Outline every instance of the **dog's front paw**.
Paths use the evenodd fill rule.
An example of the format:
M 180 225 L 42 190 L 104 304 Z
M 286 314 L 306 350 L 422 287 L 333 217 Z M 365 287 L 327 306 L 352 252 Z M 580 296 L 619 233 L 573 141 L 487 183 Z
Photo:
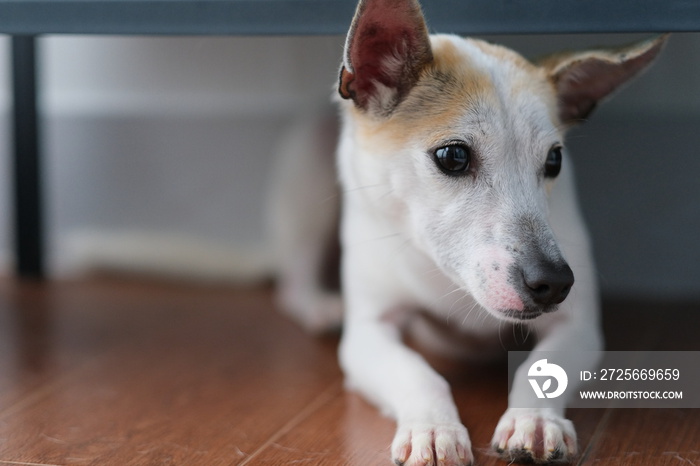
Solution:
M 471 450 L 471 443 L 466 428 L 459 423 L 437 424 L 423 424 L 416 423 L 400 426 L 392 444 L 392 456 L 395 463 L 400 466 L 466 466 L 473 464 L 473 458 Z
M 570 462 L 577 453 L 576 435 L 572 422 L 548 410 L 509 408 L 501 418 L 496 428 L 492 442 L 492 446 L 501 457 L 509 462 L 550 463 Z

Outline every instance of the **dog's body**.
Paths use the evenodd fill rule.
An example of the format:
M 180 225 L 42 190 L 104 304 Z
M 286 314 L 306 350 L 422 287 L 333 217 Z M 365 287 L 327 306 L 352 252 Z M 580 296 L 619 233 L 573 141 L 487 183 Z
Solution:
M 602 346 L 595 275 L 587 234 L 577 204 L 570 164 L 561 155 L 565 128 L 586 116 L 600 99 L 648 65 L 661 48 L 662 38 L 618 51 L 598 51 L 564 55 L 535 66 L 507 48 L 449 35 L 428 36 L 419 5 L 413 0 L 367 0 L 360 3 L 348 37 L 340 82 L 342 128 L 338 150 L 338 167 L 342 189 L 342 219 L 341 224 L 343 305 L 345 309 L 340 359 L 349 384 L 397 420 L 398 429 L 391 448 L 394 462 L 407 465 L 468 464 L 473 460 L 470 442 L 444 379 L 401 340 L 406 330 L 412 329 L 417 310 L 423 310 L 470 338 L 493 342 L 494 349 L 500 349 L 505 326 L 526 325 L 538 339 L 537 350 L 599 350 Z M 506 458 L 542 462 L 570 460 L 576 453 L 576 436 L 571 422 L 563 417 L 566 400 L 562 397 L 556 407 L 545 409 L 508 409 L 496 428 L 492 446 Z M 301 287 L 286 286 L 286 304 L 304 325 L 317 330 L 338 318 L 338 304 L 308 282 Z M 509 398 L 515 407 L 520 393 L 529 389 L 526 370 L 534 360 L 525 363 L 516 378 Z M 315 263 L 289 269 L 300 275 L 316 273 Z M 305 304 L 314 302 L 313 313 Z

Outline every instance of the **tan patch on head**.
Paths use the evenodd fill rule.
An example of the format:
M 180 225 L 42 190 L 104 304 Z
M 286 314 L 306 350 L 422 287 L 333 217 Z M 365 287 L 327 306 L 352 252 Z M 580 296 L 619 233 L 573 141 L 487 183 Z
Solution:
M 516 52 L 506 47 L 479 40 L 471 40 L 471 43 L 479 49 L 485 54 L 498 59 L 503 63 L 512 66 L 516 71 L 511 73 L 510 92 L 511 96 L 516 96 L 522 93 L 527 93 L 536 95 L 548 106 L 551 121 L 556 125 L 559 124 L 557 104 L 553 87 L 547 76 L 546 70 L 542 67 L 534 64 Z
M 469 46 L 463 49 L 454 42 L 455 38 L 451 36 L 432 36 L 433 61 L 423 68 L 419 81 L 406 98 L 389 117 L 374 117 L 363 112 L 355 110 L 359 130 L 364 141 L 374 140 L 389 147 L 404 147 L 409 140 L 419 138 L 424 146 L 439 145 L 460 134 L 465 115 L 489 107 L 515 105 L 519 95 L 537 95 L 547 106 L 553 124 L 558 124 L 556 98 L 543 70 L 508 48 L 473 39 L 467 39 Z M 471 56 L 469 52 L 483 55 L 479 57 Z M 498 66 L 484 65 L 489 62 Z
M 479 102 L 495 99 L 495 92 L 492 81 L 488 75 L 476 69 L 467 55 L 448 39 L 437 37 L 432 42 L 434 61 L 423 69 L 417 85 L 389 118 L 362 117 L 359 128 L 363 132 L 363 136 L 371 138 L 379 134 L 393 144 L 403 144 L 408 139 L 418 136 L 430 138 L 424 141 L 425 145 L 436 144 L 459 133 L 459 124 L 464 114 Z

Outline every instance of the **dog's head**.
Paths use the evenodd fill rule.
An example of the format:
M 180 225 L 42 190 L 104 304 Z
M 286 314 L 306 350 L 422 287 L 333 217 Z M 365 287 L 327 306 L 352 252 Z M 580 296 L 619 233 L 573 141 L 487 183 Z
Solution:
M 600 100 L 651 63 L 663 45 L 664 37 L 616 50 L 596 50 L 559 55 L 534 64 L 508 49 L 480 41 L 445 35 L 429 36 L 420 7 L 415 0 L 362 0 L 359 5 L 346 42 L 344 61 L 340 74 L 339 93 L 346 100 L 346 131 L 352 131 L 354 164 L 352 179 L 358 186 L 383 185 L 391 193 L 377 200 L 375 207 L 399 224 L 412 241 L 492 314 L 505 319 L 528 319 L 553 310 L 567 297 L 575 279 L 558 246 L 548 222 L 548 194 L 561 169 L 565 128 L 586 118 Z

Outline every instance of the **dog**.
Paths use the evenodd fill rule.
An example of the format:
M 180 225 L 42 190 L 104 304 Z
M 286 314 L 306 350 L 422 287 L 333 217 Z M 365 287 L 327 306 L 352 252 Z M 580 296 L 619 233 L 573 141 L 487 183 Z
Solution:
M 334 167 L 328 149 L 314 145 L 327 131 L 311 125 L 297 132 L 298 138 L 285 147 L 297 156 L 284 166 L 287 193 L 278 205 L 277 242 L 282 261 L 280 301 L 283 308 L 308 329 L 319 332 L 343 324 L 339 357 L 348 385 L 397 420 L 397 429 L 390 452 L 397 465 L 468 465 L 474 461 L 468 433 L 460 419 L 447 382 L 418 353 L 403 342 L 407 333 L 426 335 L 422 312 L 469 339 L 488 342 L 503 352 L 499 334 L 507 325 L 526 326 L 538 338 L 535 350 L 602 350 L 599 300 L 589 238 L 578 207 L 571 167 L 564 146 L 565 130 L 586 119 L 600 101 L 649 66 L 665 44 L 666 35 L 622 48 L 562 53 L 532 64 L 512 50 L 479 40 L 449 35 L 430 35 L 417 0 L 360 0 L 346 40 L 338 84 L 341 124 L 336 161 L 342 194 L 341 214 L 333 201 L 337 189 L 331 176 L 320 176 Z M 565 397 L 558 398 L 554 407 L 534 409 L 517 408 L 522 392 L 529 389 L 526 370 L 536 361 L 531 357 L 518 369 L 509 397 L 509 407 L 497 424 L 491 445 L 506 461 L 569 462 L 577 455 L 576 433 L 571 422 L 564 417 Z M 342 299 L 319 284 L 322 252 L 340 215 Z M 302 178 L 290 182 L 290 171 Z M 439 335 L 431 340 L 438 344 L 444 341 Z

